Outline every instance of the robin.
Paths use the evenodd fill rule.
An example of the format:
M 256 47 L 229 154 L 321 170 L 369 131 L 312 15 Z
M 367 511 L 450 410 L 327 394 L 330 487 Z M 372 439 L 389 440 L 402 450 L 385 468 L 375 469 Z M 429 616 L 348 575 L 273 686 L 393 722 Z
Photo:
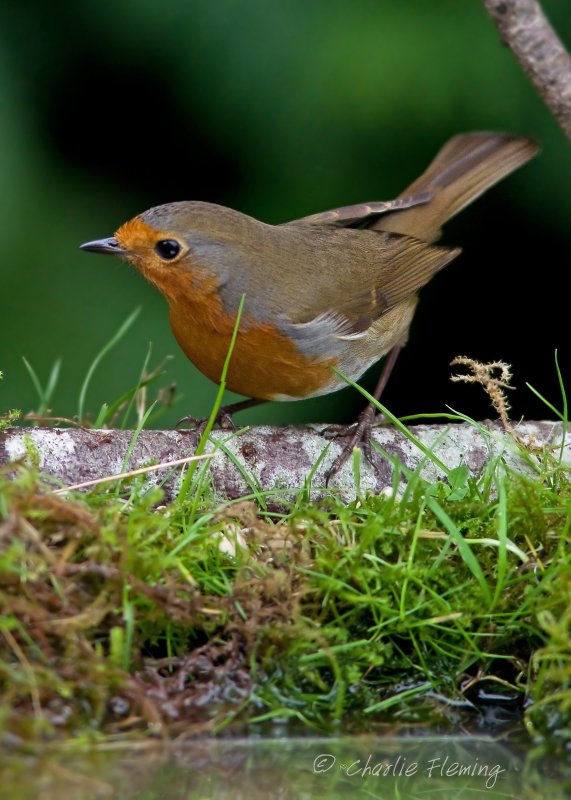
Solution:
M 227 375 L 227 388 L 250 399 L 222 408 L 218 422 L 228 426 L 232 414 L 264 401 L 301 399 L 333 392 L 346 385 L 332 367 L 356 381 L 381 357 L 388 354 L 374 397 L 380 398 L 400 350 L 406 342 L 421 287 L 461 252 L 460 248 L 435 245 L 443 224 L 495 183 L 537 154 L 538 146 L 528 138 L 492 132 L 459 134 L 447 142 L 424 173 L 395 200 L 346 206 L 278 225 L 269 225 L 237 211 L 207 202 L 185 201 L 156 206 L 121 225 L 114 237 L 84 243 L 82 250 L 117 255 L 128 260 L 163 293 L 168 303 L 171 328 L 185 355 L 209 378 L 218 383 L 235 325 L 239 302 L 245 297 L 242 316 Z M 350 429 L 346 446 L 327 472 L 327 480 L 336 473 L 357 443 L 370 455 L 368 444 L 375 410 L 369 405 Z

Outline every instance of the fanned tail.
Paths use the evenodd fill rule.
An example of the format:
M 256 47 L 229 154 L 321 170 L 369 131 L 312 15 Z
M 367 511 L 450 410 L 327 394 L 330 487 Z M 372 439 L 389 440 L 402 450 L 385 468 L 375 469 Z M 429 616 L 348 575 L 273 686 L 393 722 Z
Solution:
M 474 132 L 455 136 L 446 143 L 424 173 L 401 193 L 400 197 L 420 195 L 431 191 L 435 196 L 427 203 L 387 214 L 378 218 L 370 228 L 408 235 L 429 242 L 435 241 L 440 236 L 441 226 L 490 187 L 533 157 L 539 150 L 538 144 L 528 138 L 493 132 Z

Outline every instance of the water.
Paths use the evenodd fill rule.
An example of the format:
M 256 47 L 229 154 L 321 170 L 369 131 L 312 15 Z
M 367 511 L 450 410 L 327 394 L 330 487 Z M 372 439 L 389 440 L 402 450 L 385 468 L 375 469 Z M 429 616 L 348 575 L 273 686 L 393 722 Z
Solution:
M 394 800 L 467 799 L 548 798 L 552 800 L 571 797 L 571 776 L 562 774 L 561 765 L 533 759 L 533 753 L 515 750 L 504 743 L 483 736 L 406 738 L 364 736 L 340 738 L 287 738 L 199 739 L 181 744 L 150 742 L 112 744 L 74 755 L 69 750 L 46 752 L 40 757 L 3 753 L 1 768 L 0 798 L 12 800 L 188 800 L 332 800 L 343 798 Z

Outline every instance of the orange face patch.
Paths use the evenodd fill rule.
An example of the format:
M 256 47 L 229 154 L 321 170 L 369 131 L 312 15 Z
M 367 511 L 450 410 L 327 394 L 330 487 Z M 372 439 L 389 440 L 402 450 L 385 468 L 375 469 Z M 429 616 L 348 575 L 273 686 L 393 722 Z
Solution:
M 138 216 L 122 225 L 115 234 L 115 238 L 127 252 L 126 258 L 166 296 L 169 302 L 174 302 L 177 295 L 192 292 L 195 284 L 215 280 L 207 275 L 205 271 L 191 261 L 187 246 L 175 232 L 158 230 L 146 224 Z M 174 239 L 181 244 L 181 253 L 175 260 L 166 261 L 159 256 L 155 249 L 157 242 L 167 239 Z
M 115 236 L 122 247 L 134 253 L 143 253 L 152 248 L 158 239 L 162 237 L 160 233 L 142 221 L 138 216 L 124 223 L 116 232 Z

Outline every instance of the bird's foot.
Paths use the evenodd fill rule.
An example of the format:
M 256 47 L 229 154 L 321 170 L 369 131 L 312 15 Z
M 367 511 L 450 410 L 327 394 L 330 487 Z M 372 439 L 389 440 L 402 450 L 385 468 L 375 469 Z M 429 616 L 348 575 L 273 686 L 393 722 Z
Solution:
M 195 428 L 199 436 L 202 436 L 206 428 L 210 418 L 198 418 L 191 415 L 187 415 L 179 420 L 176 424 L 177 429 L 182 426 Z M 232 411 L 227 407 L 221 407 L 218 412 L 214 421 L 214 425 L 226 430 L 237 430 L 236 426 L 232 418 Z
M 222 429 L 236 431 L 237 427 L 233 421 L 233 414 L 256 406 L 266 401 L 251 398 L 224 406 L 219 409 L 214 421 L 214 425 L 216 425 Z M 201 437 L 208 424 L 209 417 L 202 419 L 187 415 L 177 422 L 176 427 L 183 425 L 196 428 Z
M 359 416 L 356 422 L 346 425 L 333 424 L 328 426 L 320 433 L 329 439 L 342 438 L 346 440 L 342 450 L 325 474 L 325 485 L 328 486 L 330 480 L 341 468 L 352 453 L 355 447 L 359 447 L 367 460 L 372 466 L 376 468 L 376 461 L 379 457 L 372 447 L 370 441 L 373 426 L 386 420 L 382 414 L 376 416 L 374 406 L 367 406 Z

